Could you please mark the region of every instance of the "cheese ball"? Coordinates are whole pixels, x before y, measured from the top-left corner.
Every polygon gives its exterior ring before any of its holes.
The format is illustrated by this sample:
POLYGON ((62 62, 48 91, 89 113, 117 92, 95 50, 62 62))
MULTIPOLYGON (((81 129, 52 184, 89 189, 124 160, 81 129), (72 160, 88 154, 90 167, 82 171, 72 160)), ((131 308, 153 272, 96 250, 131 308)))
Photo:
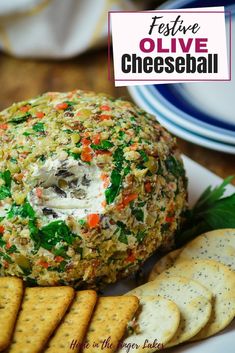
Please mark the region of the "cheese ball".
POLYGON ((176 230, 180 227, 183 213, 187 206, 187 182, 183 165, 175 140, 159 123, 154 117, 129 102, 104 95, 77 90, 67 93, 49 92, 30 100, 14 104, 0 113, 0 275, 12 275, 23 278, 29 285, 55 285, 68 284, 77 288, 88 287, 100 287, 136 272, 142 265, 157 249, 171 247, 176 230))

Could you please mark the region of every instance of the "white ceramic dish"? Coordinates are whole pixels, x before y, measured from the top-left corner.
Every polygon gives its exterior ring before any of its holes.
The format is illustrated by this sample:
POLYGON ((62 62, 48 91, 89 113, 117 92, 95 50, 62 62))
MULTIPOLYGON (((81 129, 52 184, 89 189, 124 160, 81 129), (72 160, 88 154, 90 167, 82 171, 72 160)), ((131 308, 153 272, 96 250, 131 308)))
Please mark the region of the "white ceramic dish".
POLYGON ((157 101, 149 95, 149 93, 144 90, 140 87, 136 86, 132 86, 128 88, 129 92, 136 103, 151 114, 156 115, 159 122, 175 135, 184 139, 188 141, 211 149, 232 154, 235 154, 235 145, 227 143, 219 142, 192 132, 192 131, 185 128, 181 126, 176 124, 170 120, 164 115, 157 110, 154 104, 157 101))
MULTIPOLYGON (((166 353, 223 353, 221 352, 229 353, 233 353, 235 345, 235 319, 232 324, 230 324, 228 328, 222 332, 208 339, 199 342, 186 344, 173 348, 163 351, 166 353)), ((210 185, 215 186, 221 183, 222 179, 197 163, 185 156, 183 156, 184 163, 189 182, 189 204, 192 206, 203 191, 210 185)), ((137 286, 134 280, 130 279, 119 281, 116 285, 111 285, 102 293, 105 295, 119 295, 127 292, 137 286)), ((154 255, 144 266, 143 271, 146 275, 156 261, 157 257, 154 255)), ((235 187, 228 185, 226 195, 228 195, 235 192, 235 187)))

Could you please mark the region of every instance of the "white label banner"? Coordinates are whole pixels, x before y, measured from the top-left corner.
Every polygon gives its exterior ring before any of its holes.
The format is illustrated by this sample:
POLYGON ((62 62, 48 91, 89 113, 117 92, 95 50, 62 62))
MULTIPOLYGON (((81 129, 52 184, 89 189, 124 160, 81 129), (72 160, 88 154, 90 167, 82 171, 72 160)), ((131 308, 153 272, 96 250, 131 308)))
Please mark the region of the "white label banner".
POLYGON ((228 58, 226 40, 225 17, 224 7, 212 7, 208 8, 200 8, 183 10, 134 12, 110 12, 109 16, 111 24, 113 51, 115 86, 124 86, 142 84, 153 84, 195 81, 229 81, 231 78, 228 63, 228 58))

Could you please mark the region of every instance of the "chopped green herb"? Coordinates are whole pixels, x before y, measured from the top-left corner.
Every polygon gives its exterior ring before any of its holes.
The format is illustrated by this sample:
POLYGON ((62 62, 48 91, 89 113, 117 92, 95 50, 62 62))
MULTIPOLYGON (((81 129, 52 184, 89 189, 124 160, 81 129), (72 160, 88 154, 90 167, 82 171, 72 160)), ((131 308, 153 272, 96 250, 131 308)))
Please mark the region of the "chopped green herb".
POLYGON ((2 236, 0 236, 0 247, 2 247, 6 245, 6 243, 2 238, 2 236))
POLYGON ((114 151, 113 155, 113 159, 115 163, 116 167, 119 171, 121 171, 123 163, 124 157, 123 148, 119 147, 114 151))
POLYGON ((80 159, 81 153, 76 153, 72 152, 69 150, 67 150, 67 153, 76 160, 80 159))
POLYGON ((26 201, 23 205, 20 206, 15 204, 15 203, 13 204, 7 215, 7 218, 10 219, 14 217, 19 216, 23 218, 27 218, 28 217, 30 219, 34 219, 35 216, 35 212, 29 202, 26 201))
POLYGON ((3 180, 5 184, 1 186, 0 187, 0 200, 2 200, 8 197, 11 197, 11 178, 11 174, 9 170, 7 170, 3 172, 0 172, 0 178, 3 179, 3 180))
POLYGON ((107 204, 111 204, 114 201, 120 190, 121 185, 122 181, 122 178, 118 170, 116 169, 114 169, 111 174, 110 180, 111 184, 105 191, 105 195, 107 204))
POLYGON ((29 136, 33 134, 31 133, 26 131, 22 134, 25 136, 29 136))
POLYGON ((77 247, 76 250, 76 252, 80 254, 82 260, 83 256, 83 248, 79 247, 77 247))
POLYGON ((137 206, 140 207, 141 207, 145 206, 146 202, 144 201, 140 202, 137 202, 137 206))
POLYGON ((141 155, 143 162, 147 162, 149 159, 149 158, 145 151, 141 150, 137 152, 141 155))
POLYGON ((118 231, 120 232, 118 238, 119 241, 123 243, 128 245, 128 235, 132 234, 131 233, 131 232, 123 222, 119 221, 118 220, 117 224, 119 228, 118 231))
POLYGON ((123 131, 119 131, 118 135, 119 133, 119 135, 118 139, 122 140, 125 136, 125 132, 123 131))
POLYGON ((16 246, 14 245, 13 245, 8 249, 6 250, 8 254, 16 253, 20 253, 19 252, 16 246))
POLYGON ((40 157, 39 155, 39 159, 42 161, 45 161, 46 159, 45 155, 41 155, 40 157))
POLYGON ((101 144, 91 144, 91 148, 95 150, 109 150, 112 146, 113 148, 113 143, 107 140, 103 140, 99 143, 101 144))
POLYGON ((11 187, 11 183, 12 179, 11 178, 11 174, 9 170, 7 170, 3 172, 0 172, 0 178, 4 180, 5 184, 5 187, 6 185, 9 189, 11 187))
POLYGON ((146 231, 144 230, 140 230, 142 231, 138 231, 137 235, 136 233, 136 238, 139 244, 140 243, 144 240, 144 239, 146 235, 146 231))
POLYGON ((4 185, 3 184, 0 188, 0 200, 3 200, 8 197, 11 197, 11 192, 9 188, 8 188, 4 185))
POLYGON ((61 273, 65 271, 65 266, 66 268, 67 262, 65 261, 63 261, 57 266, 51 267, 53 266, 48 267, 48 271, 55 271, 61 273))
POLYGON ((61 131, 65 132, 69 134, 73 134, 74 132, 75 131, 68 129, 66 129, 61 131))
POLYGON ((165 163, 167 170, 171 173, 176 177, 184 176, 185 174, 184 168, 182 163, 173 156, 169 156, 165 161, 165 163))
POLYGON ((142 130, 141 126, 137 125, 133 125, 132 127, 134 130, 137 136, 139 135, 140 131, 142 131, 142 130))
POLYGON ((17 159, 13 158, 10 158, 10 162, 15 163, 13 164, 17 164, 17 159))
POLYGON ((132 213, 135 217, 137 221, 142 222, 144 221, 144 213, 142 209, 136 208, 132 208, 132 213))
POLYGON ((161 225, 161 232, 163 233, 168 231, 170 227, 170 223, 165 223, 161 225))
POLYGON ((79 104, 79 102, 75 101, 64 101, 64 103, 65 103, 69 106, 71 106, 79 104))
POLYGON ((17 116, 12 118, 9 122, 15 124, 19 124, 24 122, 28 120, 31 115, 30 113, 27 113, 21 116, 17 116))
POLYGON ((86 220, 82 219, 81 219, 77 222, 82 226, 84 226, 86 224, 86 220))
POLYGON ((23 266, 19 265, 18 265, 22 271, 25 276, 27 276, 31 274, 32 270, 31 268, 27 268, 23 266))
POLYGON ((34 131, 39 132, 44 132, 45 131, 44 127, 44 123, 43 123, 37 122, 39 123, 35 123, 32 128, 34 131))
POLYGON ((10 256, 6 254, 1 251, 0 252, 0 257, 1 257, 6 261, 9 263, 13 263, 13 261, 10 256))
POLYGON ((71 231, 64 221, 59 220, 50 223, 40 229, 39 228, 40 243, 41 247, 46 248, 44 249, 50 250, 56 245, 61 242, 65 242, 68 244, 72 244, 77 236, 71 232, 71 231))
POLYGON ((123 172, 125 176, 129 174, 131 170, 131 168, 129 164, 128 166, 123 169, 123 172))
POLYGON ((31 287, 36 286, 37 286, 37 282, 36 279, 29 277, 27 277, 26 280, 26 285, 31 287))

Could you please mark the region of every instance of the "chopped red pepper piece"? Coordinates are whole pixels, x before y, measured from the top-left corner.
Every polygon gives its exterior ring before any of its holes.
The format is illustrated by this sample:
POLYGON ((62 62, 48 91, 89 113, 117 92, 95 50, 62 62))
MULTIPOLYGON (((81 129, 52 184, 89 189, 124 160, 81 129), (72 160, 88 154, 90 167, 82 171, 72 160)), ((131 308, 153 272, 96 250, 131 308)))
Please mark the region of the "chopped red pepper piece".
POLYGON ((92 143, 91 142, 90 140, 86 138, 82 138, 81 143, 86 146, 88 146, 92 143))
POLYGON ((56 256, 55 258, 55 262, 59 262, 59 263, 63 261, 65 259, 61 256, 56 256))
POLYGON ((134 262, 136 260, 136 256, 131 252, 130 253, 126 259, 127 262, 134 262))
POLYGON ((64 110, 68 108, 68 104, 66 103, 61 103, 57 104, 55 108, 58 110, 64 110))
POLYGON ((137 198, 138 198, 138 194, 134 194, 136 193, 125 196, 124 197, 121 203, 117 205, 117 209, 121 210, 122 209, 126 207, 129 203, 137 198))
POLYGON ((113 117, 111 115, 101 114, 99 117, 99 119, 103 121, 104 120, 109 120, 113 117))
POLYGON ((36 188, 36 196, 39 198, 41 198, 43 194, 42 189, 40 188, 36 188))
POLYGON ((47 269, 49 267, 49 263, 45 261, 42 261, 42 260, 38 262, 39 265, 47 269))
POLYGON ((172 223, 174 221, 174 217, 166 217, 165 219, 167 223, 172 223))
POLYGON ((83 160, 85 162, 90 162, 92 159, 92 149, 88 146, 85 145, 81 154, 81 160, 83 160))
POLYGON ((102 105, 101 107, 100 105, 100 110, 105 111, 109 111, 112 109, 107 105, 102 105))
POLYGON ((11 247, 11 245, 8 241, 5 247, 7 248, 5 249, 10 249, 11 247))
POLYGON ((28 111, 30 108, 30 106, 22 106, 21 108, 20 106, 20 111, 24 112, 28 112, 28 111))
POLYGON ((91 214, 87 216, 87 221, 88 225, 90 228, 94 228, 98 226, 100 221, 100 217, 99 214, 91 214))
POLYGON ((150 182, 146 182, 144 186, 145 187, 145 191, 149 193, 150 191, 151 193, 152 187, 150 182))
POLYGON ((4 123, 2 124, 0 124, 0 129, 5 130, 9 129, 8 128, 8 124, 4 123))
POLYGON ((100 134, 96 134, 92 139, 93 144, 98 145, 100 144, 100 134))
POLYGON ((45 113, 41 112, 36 112, 35 114, 38 119, 42 119, 45 115, 45 113))

